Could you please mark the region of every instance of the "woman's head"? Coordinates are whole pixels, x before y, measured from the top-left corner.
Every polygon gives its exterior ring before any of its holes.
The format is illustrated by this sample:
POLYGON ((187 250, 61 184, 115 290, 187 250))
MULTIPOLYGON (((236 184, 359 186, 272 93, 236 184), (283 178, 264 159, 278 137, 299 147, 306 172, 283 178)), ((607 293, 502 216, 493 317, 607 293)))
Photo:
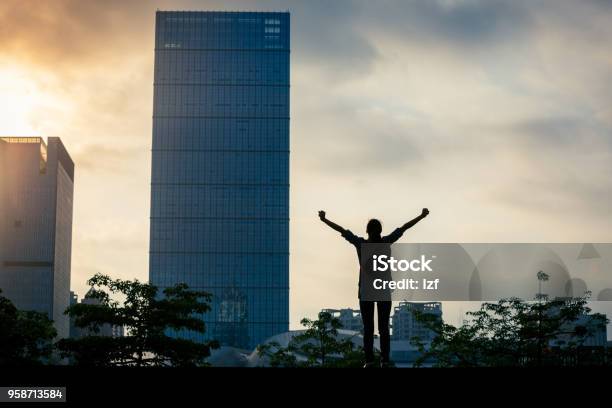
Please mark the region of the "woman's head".
POLYGON ((376 219, 370 219, 368 223, 367 224, 366 231, 369 237, 378 237, 381 235, 382 231, 382 225, 380 221, 376 219))

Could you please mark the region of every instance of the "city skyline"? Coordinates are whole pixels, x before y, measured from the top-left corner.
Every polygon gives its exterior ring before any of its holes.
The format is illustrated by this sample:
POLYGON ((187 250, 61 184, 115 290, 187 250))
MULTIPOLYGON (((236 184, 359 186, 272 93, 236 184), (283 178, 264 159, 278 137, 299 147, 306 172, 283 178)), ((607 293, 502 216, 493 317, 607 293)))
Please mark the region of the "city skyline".
POLYGON ((85 3, 6 1, 0 13, 3 29, 12 34, 0 48, 3 63, 0 72, 1 135, 59 135, 71 151, 79 172, 75 193, 73 291, 86 293, 86 279, 98 271, 122 278, 147 280, 153 78, 153 30, 155 9, 217 10, 290 9, 293 21, 292 70, 291 325, 296 329, 302 316, 313 316, 324 307, 355 307, 356 266, 353 252, 320 225, 315 214, 320 209, 356 232, 363 232, 368 217, 381 217, 386 232, 406 221, 427 205, 433 216, 404 237, 407 242, 612 242, 609 202, 612 198, 611 167, 612 94, 608 79, 611 73, 612 9, 603 2, 590 1, 542 3, 492 1, 389 2, 382 8, 366 2, 204 2, 182 1, 85 3))

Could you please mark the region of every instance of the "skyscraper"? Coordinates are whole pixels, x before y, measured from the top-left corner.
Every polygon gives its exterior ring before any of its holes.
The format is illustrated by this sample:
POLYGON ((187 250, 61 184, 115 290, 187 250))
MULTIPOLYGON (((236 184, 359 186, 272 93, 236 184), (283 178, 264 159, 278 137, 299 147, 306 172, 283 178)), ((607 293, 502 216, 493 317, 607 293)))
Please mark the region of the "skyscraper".
POLYGON ((208 291, 213 294, 213 310, 202 316, 207 325, 207 334, 202 338, 194 333, 175 333, 180 336, 200 340, 215 338, 223 344, 250 349, 273 334, 288 331, 289 284, 289 13, 231 12, 160 12, 156 14, 150 243, 150 282, 162 288, 184 281, 193 289, 208 291))
POLYGON ((49 137, 47 146, 41 137, 1 137, 0 142, 0 285, 2 295, 10 299, 18 309, 44 312, 53 320, 59 337, 69 337, 69 317, 63 314, 70 301, 71 248, 72 231, 74 164, 59 138, 49 137))

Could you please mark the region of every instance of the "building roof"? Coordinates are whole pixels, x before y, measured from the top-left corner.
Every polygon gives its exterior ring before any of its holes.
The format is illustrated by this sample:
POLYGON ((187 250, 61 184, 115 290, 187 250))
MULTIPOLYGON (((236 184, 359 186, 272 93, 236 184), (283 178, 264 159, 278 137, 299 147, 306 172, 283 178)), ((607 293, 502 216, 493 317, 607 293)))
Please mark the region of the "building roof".
POLYGON ((0 137, 0 141, 7 143, 16 144, 41 144, 39 143, 45 144, 44 139, 38 136, 6 136, 4 137, 0 137))

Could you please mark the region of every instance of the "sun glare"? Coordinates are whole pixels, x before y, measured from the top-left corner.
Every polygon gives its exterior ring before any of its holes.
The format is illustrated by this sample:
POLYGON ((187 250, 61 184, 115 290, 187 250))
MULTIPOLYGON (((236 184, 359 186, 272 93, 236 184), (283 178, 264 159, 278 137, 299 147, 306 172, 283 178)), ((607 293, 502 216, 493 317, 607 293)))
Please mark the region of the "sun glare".
POLYGON ((0 68, 0 135, 22 136, 33 135, 39 135, 41 129, 37 129, 35 117, 44 106, 44 100, 49 98, 42 93, 36 83, 32 78, 28 77, 27 70, 0 68))

